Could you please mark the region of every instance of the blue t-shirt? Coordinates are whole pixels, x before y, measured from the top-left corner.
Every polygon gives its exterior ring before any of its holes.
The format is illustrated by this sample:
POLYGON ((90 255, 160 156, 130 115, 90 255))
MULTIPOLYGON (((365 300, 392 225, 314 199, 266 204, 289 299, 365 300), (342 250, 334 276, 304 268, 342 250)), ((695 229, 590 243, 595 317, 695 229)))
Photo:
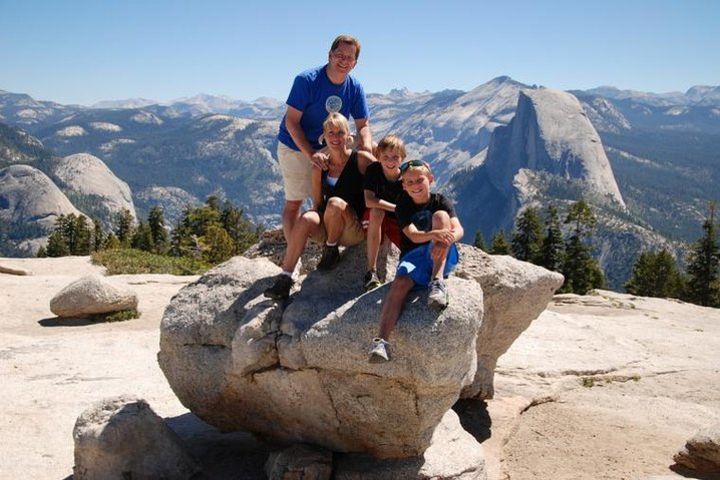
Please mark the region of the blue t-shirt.
MULTIPOLYGON (((326 66, 321 66, 301 73, 296 77, 286 103, 289 106, 303 112, 300 124, 308 140, 315 150, 322 148, 318 140, 323 131, 322 125, 330 112, 339 112, 347 118, 360 119, 368 118, 368 107, 364 91, 361 85, 356 79, 349 75, 342 84, 336 85, 331 82, 326 73, 326 66)), ((286 118, 284 116, 279 129, 278 140, 293 150, 299 151, 285 125, 286 118)))

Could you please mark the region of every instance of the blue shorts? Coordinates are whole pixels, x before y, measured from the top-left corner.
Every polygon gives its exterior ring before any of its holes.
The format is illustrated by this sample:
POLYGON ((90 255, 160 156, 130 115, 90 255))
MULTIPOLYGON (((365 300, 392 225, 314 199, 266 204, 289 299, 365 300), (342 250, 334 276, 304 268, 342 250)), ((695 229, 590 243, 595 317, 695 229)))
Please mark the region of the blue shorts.
MULTIPOLYGON (((396 276, 408 276, 415 282, 416 286, 426 287, 430 284, 432 277, 433 261, 431 257, 432 242, 430 242, 409 251, 400 258, 398 267, 396 272, 396 276)), ((449 248, 443 273, 443 277, 447 278, 457 265, 459 260, 459 254, 456 245, 453 243, 449 248)))

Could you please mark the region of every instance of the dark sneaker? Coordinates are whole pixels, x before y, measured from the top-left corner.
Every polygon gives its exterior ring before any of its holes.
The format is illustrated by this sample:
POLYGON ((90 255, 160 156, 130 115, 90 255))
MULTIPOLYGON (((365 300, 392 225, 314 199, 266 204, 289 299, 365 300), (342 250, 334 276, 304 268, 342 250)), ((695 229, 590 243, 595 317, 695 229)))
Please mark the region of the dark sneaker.
POLYGON ((388 352, 390 344, 382 338, 374 338, 371 344, 371 348, 369 352, 369 361, 373 363, 378 363, 382 362, 389 361, 389 354, 388 352))
POLYGON ((365 274, 364 281, 364 291, 367 292, 374 289, 378 287, 382 284, 378 278, 375 270, 370 270, 365 274))
POLYGON ((428 296, 428 306, 434 308, 441 310, 447 307, 449 302, 449 298, 446 285, 443 280, 433 280, 430 284, 430 292, 428 296))
POLYGON ((264 296, 276 300, 286 300, 289 296, 290 291, 294 283, 291 277, 280 273, 273 284, 274 285, 264 291, 264 296))
POLYGON ((322 255, 321 259, 318 264, 317 269, 326 271, 334 268, 337 264, 339 260, 339 249, 337 245, 333 246, 329 246, 325 245, 323 249, 322 255))

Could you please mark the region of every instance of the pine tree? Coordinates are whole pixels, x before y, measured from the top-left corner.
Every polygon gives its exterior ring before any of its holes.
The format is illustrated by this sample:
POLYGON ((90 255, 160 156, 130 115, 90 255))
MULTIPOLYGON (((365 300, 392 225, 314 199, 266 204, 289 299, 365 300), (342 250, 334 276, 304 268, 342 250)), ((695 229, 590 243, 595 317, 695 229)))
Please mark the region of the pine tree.
POLYGON ((159 206, 154 206, 151 210, 148 216, 148 227, 149 227, 153 245, 153 251, 161 254, 167 252, 168 236, 165 227, 165 222, 162 208, 159 206))
POLYGON ((659 252, 643 252, 633 266, 632 276, 625 285, 626 292, 636 295, 665 298, 680 298, 683 291, 683 279, 670 252, 664 249, 659 252))
POLYGON ((136 249, 150 252, 154 250, 154 244, 151 229, 147 223, 140 221, 137 227, 134 231, 131 241, 131 247, 136 249))
POLYGON ((487 248, 485 240, 481 230, 477 230, 474 240, 474 245, 475 247, 484 251, 487 251, 487 248))
POLYGON ((510 254, 510 246, 506 239, 505 233, 502 229, 494 234, 490 251, 489 253, 499 255, 506 255, 510 254))
POLYGON ((716 307, 720 305, 720 248, 718 244, 714 216, 715 204, 710 204, 709 215, 703 224, 704 235, 696 242, 690 254, 687 268, 688 276, 687 295, 686 299, 699 305, 716 307))
POLYGON ((520 260, 536 263, 539 259, 539 255, 542 244, 542 225, 537 210, 533 207, 527 207, 517 219, 516 230, 512 237, 511 244, 511 250, 514 257, 520 260))
POLYGON ((44 258, 48 256, 47 253, 46 247, 44 246, 40 246, 37 252, 36 257, 39 258, 44 258))
POLYGON ((129 246, 131 242, 133 234, 134 219, 131 212, 127 209, 123 209, 122 211, 117 213, 115 217, 115 227, 114 234, 121 244, 125 247, 129 246))
POLYGON ((543 239, 538 264, 552 271, 561 271, 564 258, 564 242, 557 208, 553 205, 549 205, 545 223, 546 227, 546 234, 543 239))
MULTIPOLYGON (((62 232, 58 227, 48 236, 48 242, 47 246, 46 253, 48 257, 60 257, 69 255, 70 251, 64 238, 62 232)), ((60 221, 58 219, 56 222, 60 221)))
POLYGON ((105 234, 102 229, 102 225, 98 219, 93 220, 94 226, 92 238, 92 251, 98 251, 103 249, 106 239, 105 234))
POLYGON ((75 236, 71 251, 71 255, 89 255, 91 248, 92 231, 86 217, 84 215, 80 215, 75 219, 74 226, 74 232, 75 236))
POLYGON ((235 251, 235 243, 229 234, 221 227, 212 224, 208 229, 206 234, 201 241, 203 252, 203 258, 210 263, 214 264, 222 262, 232 257, 235 251))
POLYGON ((244 218, 243 210, 236 207, 230 202, 226 201, 221 212, 220 219, 222 226, 232 239, 235 245, 234 254, 239 254, 243 252, 258 241, 259 237, 256 231, 250 222, 244 218))
POLYGON ((582 295, 594 288, 601 288, 604 283, 604 278, 601 270, 596 260, 592 257, 589 245, 590 238, 597 221, 589 205, 581 199, 570 207, 565 223, 574 226, 570 236, 566 241, 565 253, 562 272, 565 277, 565 283, 560 291, 576 293, 582 295))

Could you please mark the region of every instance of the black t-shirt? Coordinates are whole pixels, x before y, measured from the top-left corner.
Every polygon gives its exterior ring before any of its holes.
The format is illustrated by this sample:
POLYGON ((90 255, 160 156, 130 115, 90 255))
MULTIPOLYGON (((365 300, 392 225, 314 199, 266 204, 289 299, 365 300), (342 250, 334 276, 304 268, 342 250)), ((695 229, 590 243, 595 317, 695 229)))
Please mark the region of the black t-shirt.
POLYGON ((323 171, 322 176, 322 190, 323 198, 325 203, 332 197, 338 197, 346 201, 353 209, 356 212, 358 219, 361 219, 365 208, 363 185, 363 175, 360 173, 358 165, 357 151, 353 151, 338 179, 337 183, 333 186, 327 183, 326 179, 328 175, 328 171, 323 171))
MULTIPOLYGON (((403 192, 401 180, 391 181, 386 178, 383 172, 382 165, 378 162, 373 162, 367 167, 364 182, 364 189, 372 191, 378 199, 384 200, 397 205, 398 200, 403 192)), ((395 212, 386 212, 386 215, 395 216, 395 212)))
MULTIPOLYGON (((396 214, 401 231, 412 222, 419 231, 428 231, 432 230, 432 217, 435 212, 440 211, 446 211, 452 219, 457 216, 451 201, 440 193, 431 193, 429 202, 425 204, 416 204, 407 193, 403 193, 396 206, 396 214)), ((414 243, 402 231, 401 242, 401 255, 412 249, 430 242, 418 244, 414 243)))

